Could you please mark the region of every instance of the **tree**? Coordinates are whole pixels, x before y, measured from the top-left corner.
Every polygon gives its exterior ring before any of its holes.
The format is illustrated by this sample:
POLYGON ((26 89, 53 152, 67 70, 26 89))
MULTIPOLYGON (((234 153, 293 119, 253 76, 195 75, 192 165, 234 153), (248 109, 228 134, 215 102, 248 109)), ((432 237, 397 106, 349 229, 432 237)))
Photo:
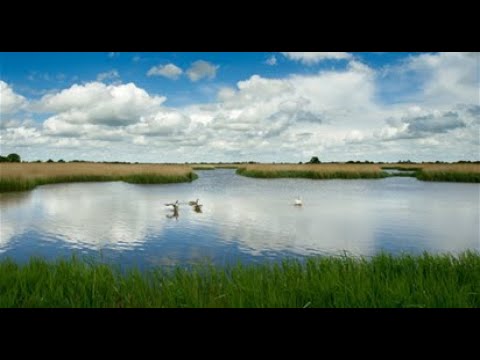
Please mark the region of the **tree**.
POLYGON ((50 159, 46 162, 48 163, 52 163, 55 162, 51 159, 50 159))
POLYGON ((309 162, 311 164, 319 164, 320 162, 317 156, 313 156, 309 162))
POLYGON ((8 158, 3 156, 0 156, 0 162, 9 162, 8 158))
POLYGON ((62 159, 58 160, 59 163, 64 163, 66 162, 62 159))
POLYGON ((14 153, 7 155, 7 158, 10 163, 11 162, 21 162, 21 159, 19 155, 14 153))

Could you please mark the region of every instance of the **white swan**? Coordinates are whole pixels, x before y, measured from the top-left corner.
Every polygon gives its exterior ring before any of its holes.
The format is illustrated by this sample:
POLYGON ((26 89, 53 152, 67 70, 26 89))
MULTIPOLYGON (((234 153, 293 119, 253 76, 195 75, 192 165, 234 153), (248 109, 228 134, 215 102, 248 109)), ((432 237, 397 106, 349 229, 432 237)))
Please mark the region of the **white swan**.
POLYGON ((295 199, 294 205, 297 206, 303 206, 303 203, 301 198, 299 197, 296 198, 298 199, 295 199))

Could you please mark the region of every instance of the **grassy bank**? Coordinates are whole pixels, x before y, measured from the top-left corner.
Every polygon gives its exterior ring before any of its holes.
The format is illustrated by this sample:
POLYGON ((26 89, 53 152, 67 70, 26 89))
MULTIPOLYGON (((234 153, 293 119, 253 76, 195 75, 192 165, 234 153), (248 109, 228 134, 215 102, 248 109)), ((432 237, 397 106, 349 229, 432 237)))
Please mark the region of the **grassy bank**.
POLYGON ((361 165, 353 164, 304 164, 300 165, 272 164, 255 164, 237 168, 237 174, 250 177, 261 178, 298 178, 321 179, 368 179, 383 178, 388 176, 378 165, 368 164, 361 165))
POLYGON ((480 164, 428 164, 424 165, 422 164, 421 170, 417 172, 417 179, 425 181, 437 181, 460 182, 465 182, 480 183, 480 164))
POLYGON ((189 166, 177 165, 143 164, 110 164, 88 163, 0 163, 0 192, 15 191, 23 191, 30 190, 39 185, 58 183, 75 182, 108 181, 124 181, 129 183, 142 184, 158 184, 184 182, 192 181, 198 177, 189 166))
POLYGON ((250 177, 261 178, 298 178, 321 179, 368 179, 383 178, 393 176, 402 176, 415 177, 419 180, 430 181, 469 182, 480 183, 480 164, 436 164, 432 163, 412 164, 358 164, 328 163, 326 164, 263 164, 243 165, 237 169, 237 174, 250 177), (390 169, 414 171, 413 174, 405 173, 387 174, 384 170, 390 169))
MULTIPOLYGON (((425 163, 420 164, 385 164, 381 165, 382 169, 390 169, 415 171, 415 176, 418 180, 429 181, 456 182, 465 182, 480 183, 480 164, 447 164, 425 163)), ((408 175, 396 174, 395 176, 412 176, 408 175)))
POLYGON ((311 258, 302 263, 292 260, 277 264, 226 267, 200 266, 187 270, 179 268, 170 271, 159 269, 143 273, 135 270, 122 274, 117 269, 107 265, 86 263, 77 259, 62 260, 52 263, 33 258, 25 265, 19 265, 9 260, 0 262, 0 307, 476 307, 480 307, 480 253, 467 252, 457 257, 446 255, 399 256, 379 255, 368 260, 351 258, 311 258))

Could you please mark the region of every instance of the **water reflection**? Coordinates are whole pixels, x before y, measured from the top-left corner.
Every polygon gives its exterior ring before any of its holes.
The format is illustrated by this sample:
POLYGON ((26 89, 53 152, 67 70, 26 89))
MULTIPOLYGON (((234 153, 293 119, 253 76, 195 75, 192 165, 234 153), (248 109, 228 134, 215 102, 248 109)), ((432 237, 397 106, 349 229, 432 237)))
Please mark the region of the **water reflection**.
MULTIPOLYGON (((31 192, 32 196, 29 202, 22 202, 15 208, 16 212, 6 211, 1 202, 2 220, 2 228, 18 227, 20 223, 30 230, 38 233, 43 242, 62 240, 71 244, 72 248, 84 248, 99 249, 111 246, 120 249, 125 249, 140 245, 144 242, 152 220, 155 225, 155 231, 161 232, 163 224, 160 220, 161 206, 154 201, 150 202, 141 194, 129 191, 129 184, 119 183, 95 183, 51 185, 40 187, 31 192)), ((14 235, 19 235, 19 230, 5 236, 2 230, 2 242, 14 235)))
POLYGON ((169 203, 165 204, 165 206, 170 207, 171 213, 171 214, 166 215, 167 218, 172 219, 178 220, 179 212, 178 214, 179 206, 179 202, 177 199, 176 202, 172 203, 169 203))
POLYGON ((371 255, 381 250, 396 253, 406 251, 458 252, 469 248, 480 250, 478 221, 480 188, 479 184, 433 183, 421 182, 413 178, 390 178, 378 180, 342 180, 318 181, 295 179, 263 180, 240 177, 230 170, 217 170, 208 172, 199 172, 200 178, 193 183, 160 185, 133 185, 120 182, 64 184, 41 186, 30 192, 0 194, 0 255, 15 257, 17 253, 32 254, 40 249, 44 253, 53 253, 63 246, 67 250, 79 249, 101 251, 124 257, 120 260, 147 264, 164 263, 186 263, 207 257, 216 262, 241 260, 254 261, 294 255, 328 254, 346 251, 356 254, 371 255), (296 197, 301 198, 303 206, 294 206, 296 197))
POLYGON ((0 253, 6 251, 14 236, 18 236, 26 232, 30 222, 27 216, 26 218, 21 210, 21 206, 29 204, 30 208, 36 206, 31 200, 32 192, 15 192, 13 193, 0 193, 0 253))
POLYGON ((4 209, 11 207, 16 207, 27 201, 31 198, 32 192, 30 191, 27 191, 23 192, 14 192, 0 193, 0 200, 1 208, 4 209))
POLYGON ((178 221, 179 214, 178 209, 178 207, 174 207, 171 209, 171 213, 166 215, 166 217, 170 219, 174 219, 178 221))

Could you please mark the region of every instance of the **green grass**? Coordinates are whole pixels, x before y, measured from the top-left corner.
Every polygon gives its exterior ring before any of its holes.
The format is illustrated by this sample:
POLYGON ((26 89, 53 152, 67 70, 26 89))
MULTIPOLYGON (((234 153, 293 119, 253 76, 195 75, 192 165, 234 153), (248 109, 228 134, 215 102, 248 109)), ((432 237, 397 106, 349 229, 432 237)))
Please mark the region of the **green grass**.
POLYGON ((405 307, 480 307, 480 254, 476 252, 466 252, 456 257, 449 255, 403 255, 396 257, 385 254, 378 255, 368 260, 348 257, 309 258, 305 261, 287 260, 280 264, 268 263, 261 265, 237 265, 225 267, 199 265, 188 269, 176 268, 168 270, 157 269, 142 273, 136 269, 122 273, 118 267, 80 260, 76 258, 51 262, 33 258, 23 266, 9 260, 0 261, 0 307, 219 307, 405 307))
POLYGON ((252 170, 248 170, 244 168, 238 168, 236 172, 238 174, 244 176, 256 178, 298 178, 321 179, 376 179, 388 177, 389 176, 385 172, 359 171, 342 171, 328 172, 292 170, 280 170, 272 171, 252 170))
POLYGON ((95 182, 118 181, 123 181, 134 184, 160 184, 186 182, 190 182, 198 178, 197 174, 191 172, 185 175, 171 175, 145 174, 136 174, 116 176, 90 175, 59 176, 45 177, 32 179, 14 178, 0 178, 0 192, 21 191, 31 190, 40 185, 61 183, 78 182, 95 182))

